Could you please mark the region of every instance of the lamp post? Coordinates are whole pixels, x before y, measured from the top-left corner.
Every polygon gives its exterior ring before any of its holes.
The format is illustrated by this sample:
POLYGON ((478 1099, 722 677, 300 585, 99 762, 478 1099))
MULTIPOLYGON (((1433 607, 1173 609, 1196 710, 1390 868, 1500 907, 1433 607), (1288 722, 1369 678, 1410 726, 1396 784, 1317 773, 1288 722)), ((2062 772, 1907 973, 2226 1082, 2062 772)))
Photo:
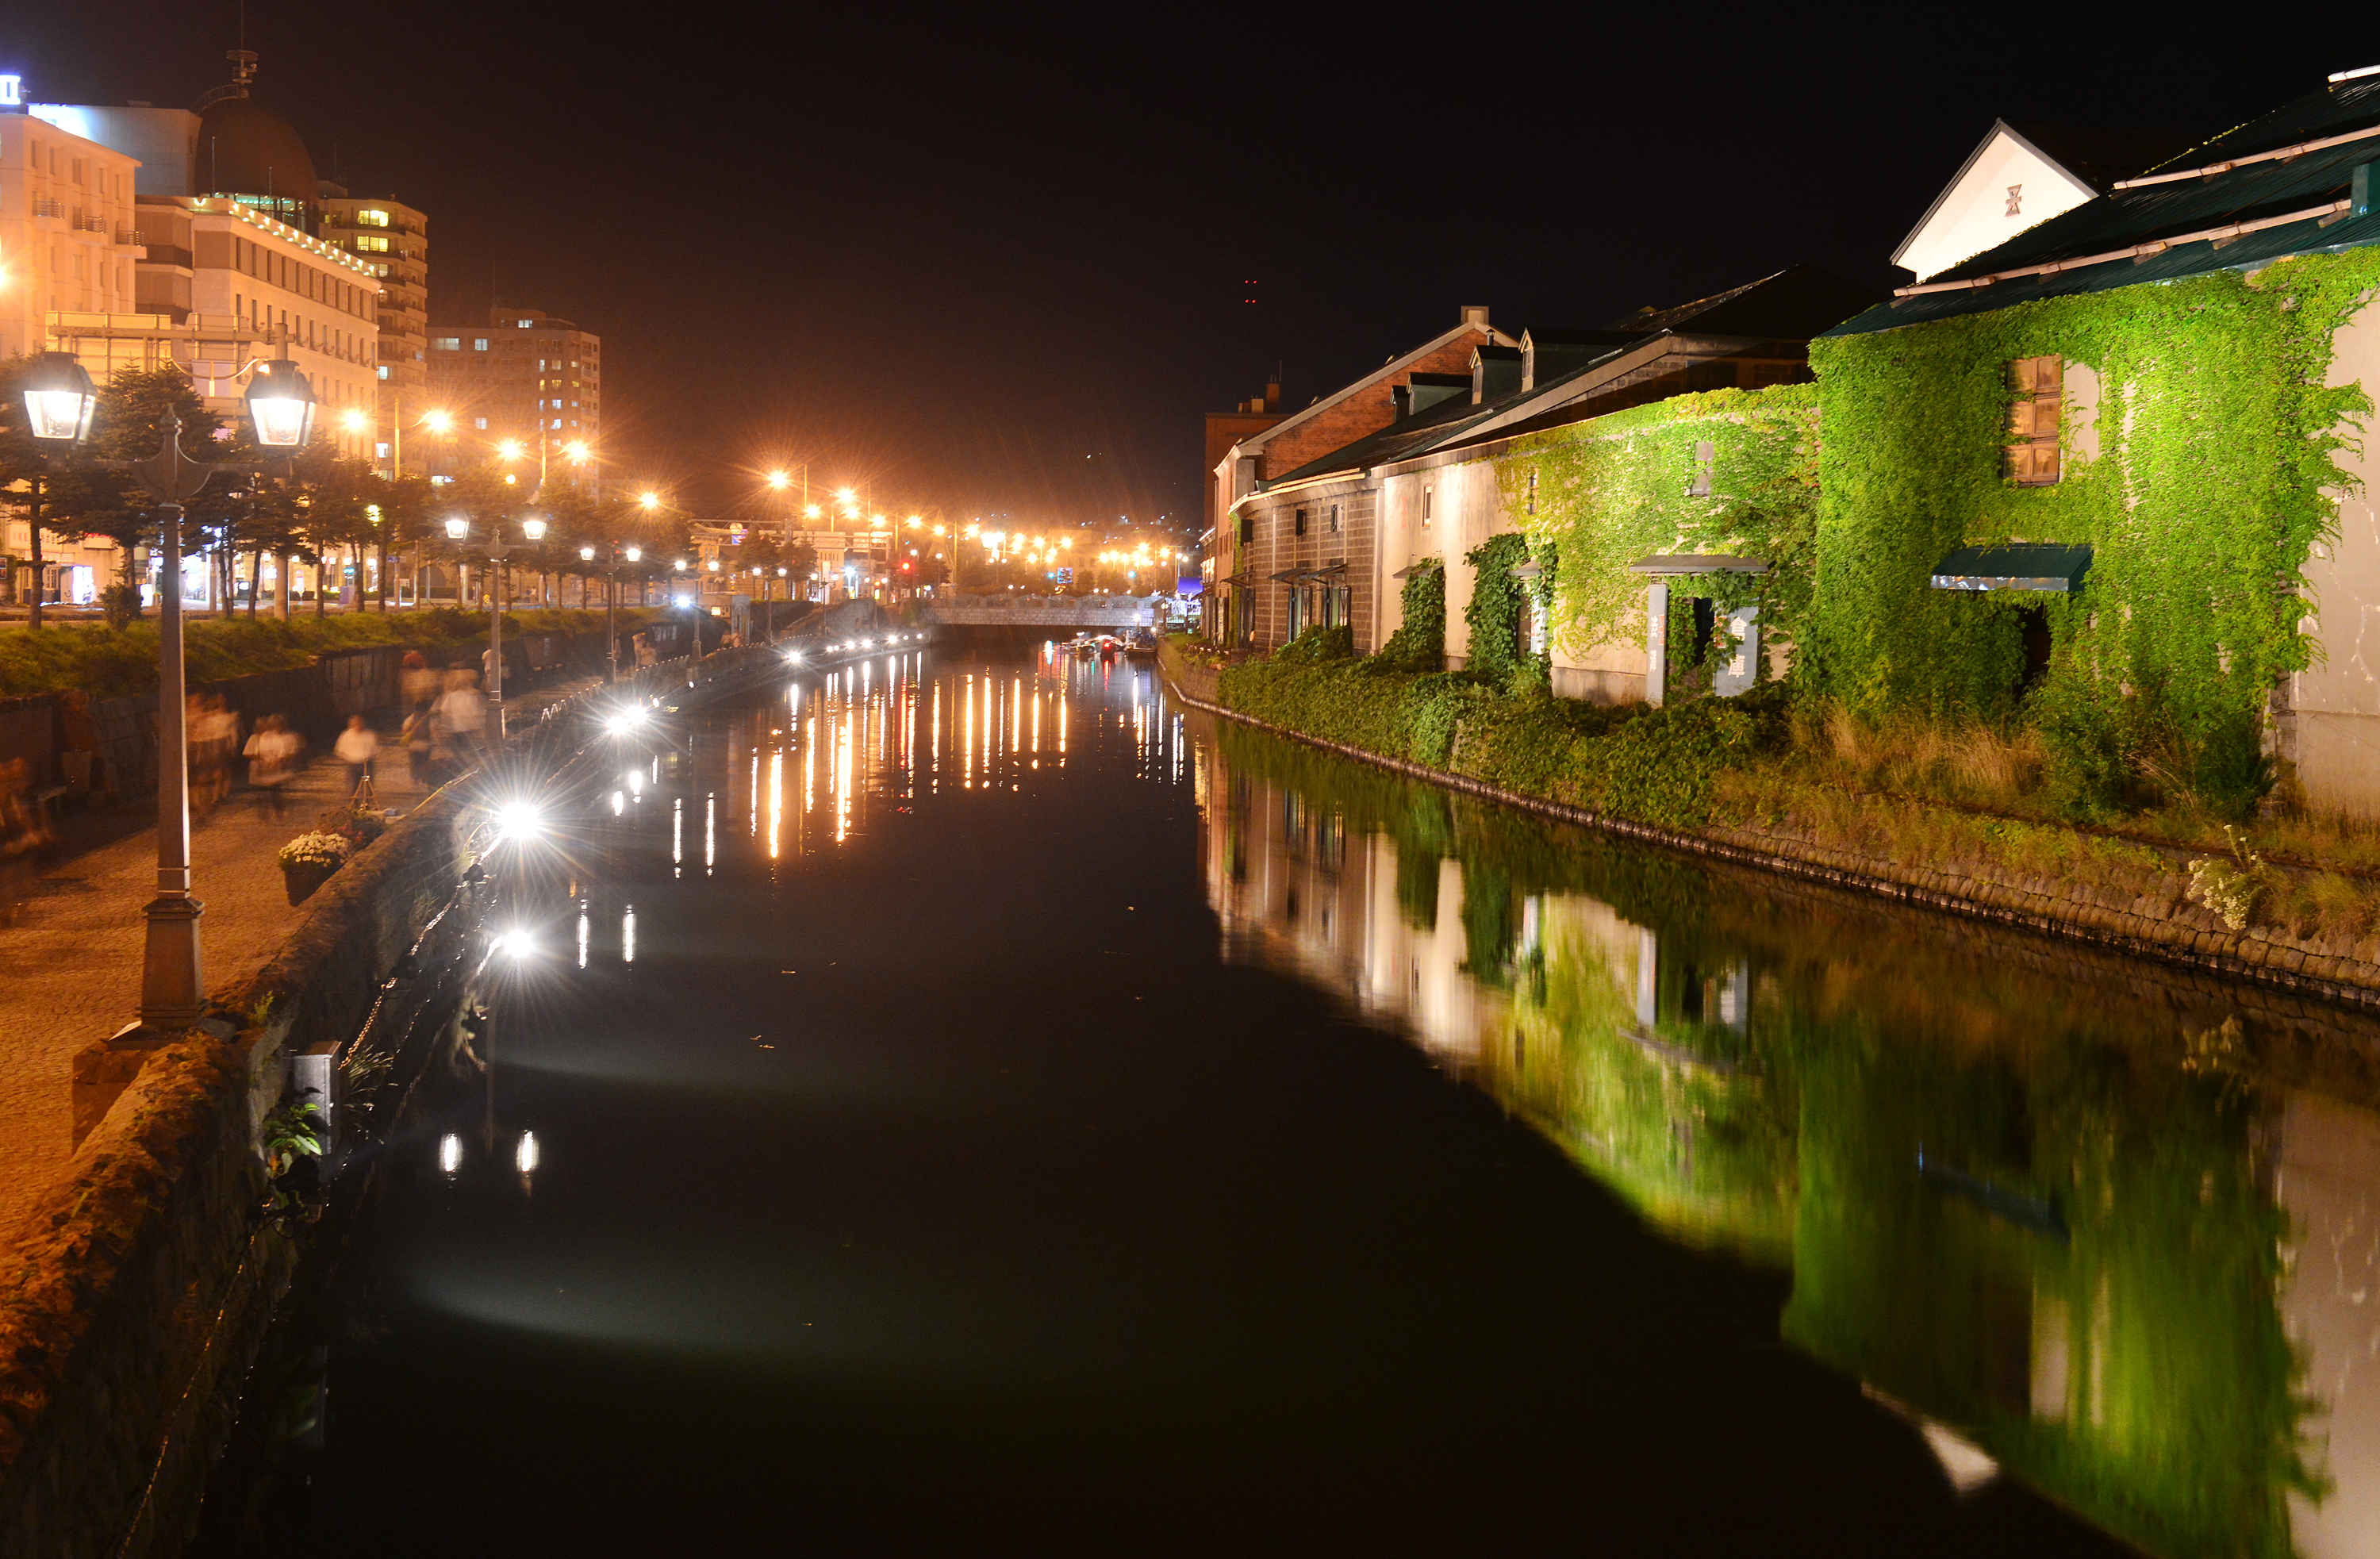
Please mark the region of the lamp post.
MULTIPOLYGON (((159 1034, 188 1027, 204 1010, 205 988, 199 921, 204 906, 193 896, 189 847, 188 779, 185 705, 186 683, 181 606, 181 526, 184 506, 219 472, 252 473, 258 468, 194 461, 181 451, 179 416, 167 415, 159 453, 144 459, 107 463, 128 471, 158 504, 161 538, 158 760, 157 896, 145 907, 146 932, 139 1022, 131 1029, 159 1034)), ((68 354, 45 354, 25 384, 29 428, 48 450, 62 454, 87 437, 95 406, 89 378, 68 354)), ((258 444, 271 450, 291 452, 304 445, 312 430, 316 404, 310 385, 293 363, 285 359, 256 365, 245 395, 258 444)))
MULTIPOLYGON (((506 737, 503 698, 502 620, 504 560, 511 554, 509 543, 499 527, 488 541, 483 550, 490 562, 486 591, 490 610, 490 641, 488 677, 493 742, 500 747, 506 737)), ((530 514, 520 522, 524 537, 532 543, 543 539, 548 522, 540 515, 530 514)), ((468 518, 460 515, 448 518, 443 524, 450 540, 459 542, 468 540, 471 530, 468 518)))
MULTIPOLYGON (((608 543, 609 556, 607 566, 607 639, 610 665, 610 680, 614 683, 618 681, 616 619, 617 591, 617 567, 622 559, 634 563, 641 559, 641 548, 632 545, 624 550, 614 541, 608 543)), ((592 544, 580 547, 581 560, 591 561, 597 557, 597 550, 592 544)))

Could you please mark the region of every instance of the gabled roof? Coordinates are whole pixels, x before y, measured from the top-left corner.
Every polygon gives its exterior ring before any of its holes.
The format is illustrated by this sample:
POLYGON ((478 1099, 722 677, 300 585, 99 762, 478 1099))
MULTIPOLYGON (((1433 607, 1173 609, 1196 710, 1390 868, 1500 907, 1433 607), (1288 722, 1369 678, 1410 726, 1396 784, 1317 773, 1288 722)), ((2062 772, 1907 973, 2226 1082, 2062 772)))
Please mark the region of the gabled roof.
POLYGON ((1577 369, 1531 389, 1511 391, 1476 406, 1463 398, 1441 402, 1273 479, 1241 502, 1299 485, 1355 475, 1382 466, 1578 420, 1584 404, 1635 371, 1670 356, 1712 356, 1768 341, 1802 343, 1877 298, 1875 293, 1815 268, 1797 265, 1755 282, 1669 311, 1642 310, 1633 320, 1669 323, 1639 331, 1527 333, 1537 345, 1609 335, 1620 342, 1577 369))
MULTIPOLYGON (((1542 420, 1571 404, 1595 395, 1617 378, 1672 349, 1700 349, 1706 355, 1726 343, 1748 345, 1763 341, 1805 342, 1876 303, 1878 295, 1813 266, 1795 265, 1750 284, 1667 311, 1645 310, 1632 319, 1644 326, 1635 335, 1556 377, 1541 378, 1535 387, 1502 399, 1479 432, 1542 420)), ((1534 340, 1604 334, 1548 332, 1534 340)), ((1556 415, 1546 426, 1564 420, 1556 415)))
POLYGON ((1475 323, 1467 318, 1451 328, 1403 355, 1392 358, 1374 371, 1316 401, 1269 428, 1238 441, 1233 447, 1245 453, 1258 449, 1276 436, 1296 428, 1325 410, 1366 389, 1390 380, 1437 352, 1468 335, 1477 335, 1494 344, 1511 346, 1518 343, 1487 323, 1475 323))
POLYGON ((2348 201, 2354 167, 2380 159, 2380 77, 2332 85, 2212 140, 2166 168, 2119 182, 2116 188, 1933 277, 1827 333, 1843 336, 2004 308, 2016 303, 2259 265, 2297 253, 2331 252, 2380 242, 2380 212, 2356 216, 2348 201))
POLYGON ((1352 476, 1436 445, 1490 413, 1492 407, 1475 406, 1463 396, 1445 399, 1262 484, 1258 491, 1246 495, 1240 503, 1336 476, 1352 476))

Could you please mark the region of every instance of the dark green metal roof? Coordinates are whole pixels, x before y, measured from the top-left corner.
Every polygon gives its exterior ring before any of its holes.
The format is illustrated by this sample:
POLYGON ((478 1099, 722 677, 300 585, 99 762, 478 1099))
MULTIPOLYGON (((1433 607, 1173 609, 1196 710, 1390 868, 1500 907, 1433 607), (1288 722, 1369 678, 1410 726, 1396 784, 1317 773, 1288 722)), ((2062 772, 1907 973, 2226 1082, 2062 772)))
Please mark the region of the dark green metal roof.
MULTIPOLYGON (((2042 264, 2073 261, 2228 225, 2289 213, 2348 196, 2355 166, 2380 160, 2380 134, 2288 158, 2247 164, 2207 176, 2110 191, 1944 272, 1923 285, 1966 280, 2042 264)), ((1877 306, 1827 333, 1840 337, 2005 308, 2023 302, 2259 266, 2290 255, 2337 251, 2380 242, 2380 211, 2323 224, 2315 217, 2263 230, 2221 245, 2206 240, 2180 244, 2143 259, 2117 258, 2042 275, 2013 277, 1976 287, 1917 294, 1877 306)), ((2380 76, 2343 83, 2309 95, 2207 142, 2172 164, 2174 169, 2216 165, 2238 157, 2380 125, 2380 76)))
POLYGON ((2022 543, 2006 545, 1965 547, 1954 551, 1935 566, 1930 582, 1935 589, 1965 591, 2027 591, 2070 593, 2079 590, 2094 556, 2091 545, 2022 543))

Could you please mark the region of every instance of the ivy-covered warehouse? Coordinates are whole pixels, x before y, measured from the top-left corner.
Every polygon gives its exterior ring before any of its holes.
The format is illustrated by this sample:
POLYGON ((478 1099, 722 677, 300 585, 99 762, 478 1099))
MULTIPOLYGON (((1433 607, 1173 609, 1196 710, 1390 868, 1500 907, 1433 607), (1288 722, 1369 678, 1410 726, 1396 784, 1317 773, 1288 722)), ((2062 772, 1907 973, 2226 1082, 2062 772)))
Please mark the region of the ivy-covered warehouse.
POLYGON ((2056 781, 2079 804, 2111 803, 2143 774, 2223 809, 2246 803, 2275 780, 2314 806, 2380 814, 2380 559, 2362 429, 2380 360, 2380 76, 2336 81, 1910 287, 1813 344, 1823 412, 1813 604, 1803 675, 1855 709, 1955 720, 2022 713, 2043 734, 2056 781))

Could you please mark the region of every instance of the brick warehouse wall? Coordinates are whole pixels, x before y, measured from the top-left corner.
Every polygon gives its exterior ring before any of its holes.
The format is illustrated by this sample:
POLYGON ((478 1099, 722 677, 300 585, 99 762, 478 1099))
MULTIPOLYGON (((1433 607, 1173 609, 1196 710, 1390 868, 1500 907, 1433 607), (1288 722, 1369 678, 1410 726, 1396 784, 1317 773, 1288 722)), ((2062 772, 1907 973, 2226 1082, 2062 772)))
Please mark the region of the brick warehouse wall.
POLYGON ((1260 449, 1257 476, 1269 481, 1388 426, 1395 418, 1391 389, 1407 384, 1412 373, 1469 373, 1473 350, 1494 338, 1487 328, 1474 328, 1399 372, 1343 396, 1297 426, 1275 433, 1260 449))
POLYGON ((1286 495, 1254 499, 1241 512, 1254 522, 1252 542, 1238 549, 1235 566, 1254 576, 1255 584, 1246 588, 1256 603, 1256 648, 1270 650, 1288 640, 1290 586, 1272 582, 1270 576, 1292 568, 1315 567, 1343 559, 1348 566, 1342 581, 1353 592, 1349 616, 1358 652, 1367 653, 1378 646, 1374 638, 1378 617, 1373 555, 1377 533, 1378 495, 1368 480, 1360 478, 1286 495), (1302 507, 1310 516, 1306 535, 1295 534, 1294 515, 1302 507), (1340 507, 1340 530, 1334 533, 1328 528, 1331 506, 1340 507))

